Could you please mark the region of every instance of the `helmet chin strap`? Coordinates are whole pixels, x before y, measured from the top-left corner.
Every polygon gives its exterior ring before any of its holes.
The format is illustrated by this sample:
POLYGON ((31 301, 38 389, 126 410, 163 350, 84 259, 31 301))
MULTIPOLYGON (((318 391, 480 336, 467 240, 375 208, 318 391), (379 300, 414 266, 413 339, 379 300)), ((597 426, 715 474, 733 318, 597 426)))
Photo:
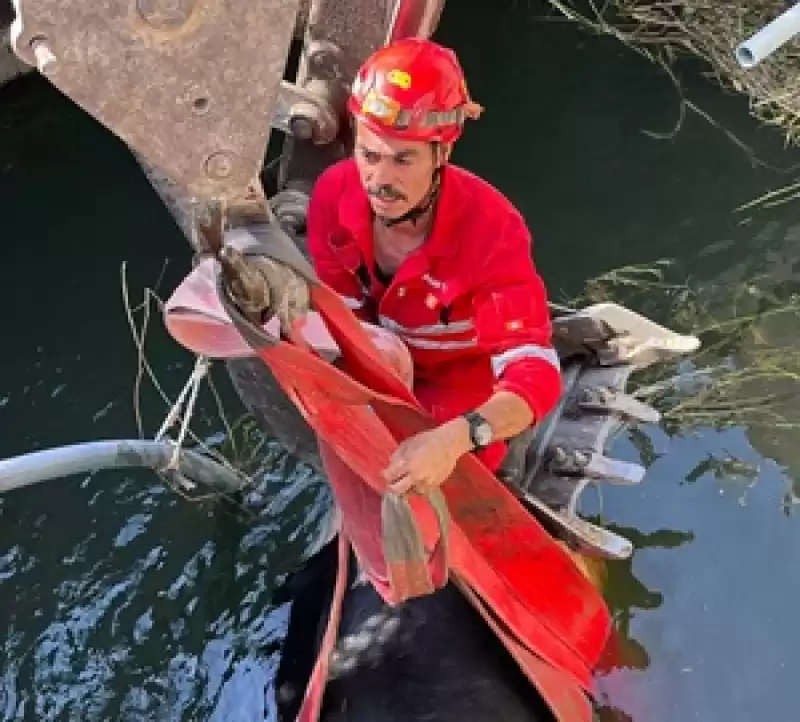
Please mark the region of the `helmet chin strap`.
POLYGON ((428 212, 435 202, 438 197, 440 189, 440 180, 442 168, 439 166, 434 171, 430 188, 421 201, 400 216, 393 218, 388 218, 384 216, 378 216, 378 219, 384 227, 389 228, 408 221, 414 224, 424 215, 428 212))

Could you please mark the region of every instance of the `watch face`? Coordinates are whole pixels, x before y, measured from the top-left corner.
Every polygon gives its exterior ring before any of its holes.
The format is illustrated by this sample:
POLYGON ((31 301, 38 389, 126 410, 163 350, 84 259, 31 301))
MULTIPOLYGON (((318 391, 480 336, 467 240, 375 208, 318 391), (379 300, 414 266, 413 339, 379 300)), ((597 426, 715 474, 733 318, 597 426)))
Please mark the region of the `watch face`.
POLYGON ((491 427, 486 423, 481 423, 475 427, 475 439, 479 446, 485 446, 491 443, 493 435, 491 427))

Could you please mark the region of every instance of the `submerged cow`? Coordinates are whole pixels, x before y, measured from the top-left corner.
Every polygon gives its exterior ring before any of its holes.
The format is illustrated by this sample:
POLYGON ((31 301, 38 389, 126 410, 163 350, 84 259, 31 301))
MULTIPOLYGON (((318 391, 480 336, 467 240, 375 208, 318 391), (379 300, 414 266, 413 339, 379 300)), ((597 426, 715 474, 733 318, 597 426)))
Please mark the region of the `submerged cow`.
MULTIPOLYGON (((337 648, 334 652, 320 722, 543 722, 556 722, 544 701, 478 614, 452 583, 434 594, 393 607, 386 605, 371 585, 353 577, 345 599, 337 648)), ((328 613, 336 572, 336 545, 332 542, 316 555, 290 582, 286 591, 294 599, 275 690, 280 722, 295 722, 319 648, 328 613)))

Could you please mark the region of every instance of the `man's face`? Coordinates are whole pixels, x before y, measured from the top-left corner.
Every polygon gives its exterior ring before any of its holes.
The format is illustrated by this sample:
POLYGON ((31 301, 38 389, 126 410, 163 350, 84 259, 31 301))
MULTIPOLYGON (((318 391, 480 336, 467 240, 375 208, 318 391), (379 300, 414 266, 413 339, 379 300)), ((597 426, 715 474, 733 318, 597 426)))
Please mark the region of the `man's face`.
POLYGON ((368 194, 373 211, 379 216, 387 218, 398 218, 420 202, 430 189, 433 173, 437 163, 436 152, 429 142, 405 141, 377 135, 359 121, 356 125, 355 157, 362 185, 368 194))

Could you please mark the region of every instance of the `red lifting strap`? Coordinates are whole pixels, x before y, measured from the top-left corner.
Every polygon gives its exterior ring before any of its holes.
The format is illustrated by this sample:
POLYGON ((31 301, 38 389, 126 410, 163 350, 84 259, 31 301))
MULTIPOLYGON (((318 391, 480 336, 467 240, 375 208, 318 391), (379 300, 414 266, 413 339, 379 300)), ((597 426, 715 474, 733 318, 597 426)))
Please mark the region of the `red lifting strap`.
MULTIPOLYGON (((606 642, 611 627, 610 614, 598 590, 586 579, 566 552, 549 535, 500 481, 470 453, 462 458, 442 489, 451 517, 449 546, 451 570, 475 591, 524 646, 556 668, 568 673, 584 690, 591 690, 591 672, 606 642)), ((335 367, 308 349, 287 341, 260 343, 252 334, 264 333, 242 316, 229 298, 221 298, 234 323, 270 369, 317 434, 358 478, 382 498, 386 487, 381 475, 399 441, 436 425, 395 372, 390 368, 356 317, 333 290, 318 282, 310 285, 312 306, 324 320, 342 355, 335 367)), ((418 517, 423 538, 432 547, 439 536, 436 521, 418 517)), ((357 554, 360 540, 350 537, 357 554)), ((221 281, 217 286, 223 297, 227 294, 221 281)), ((335 494, 339 491, 332 475, 335 494)))
POLYGON ((316 282, 310 284, 311 302, 342 353, 335 366, 302 343, 300 333, 290 333, 290 340, 278 340, 244 317, 235 306, 218 278, 217 291, 228 318, 196 326, 194 334, 217 333, 221 325, 232 323, 267 366, 317 434, 329 479, 342 514, 343 533, 372 583, 389 603, 432 591, 446 583, 448 573, 482 615, 554 711, 559 722, 590 722, 591 710, 586 692, 591 690, 592 672, 606 643, 611 626, 610 614, 597 588, 591 584, 568 555, 493 474, 472 454, 465 455, 440 490, 450 516, 449 522, 435 495, 426 499, 412 495, 402 500, 388 497, 382 474, 399 442, 436 425, 335 292, 316 282))

